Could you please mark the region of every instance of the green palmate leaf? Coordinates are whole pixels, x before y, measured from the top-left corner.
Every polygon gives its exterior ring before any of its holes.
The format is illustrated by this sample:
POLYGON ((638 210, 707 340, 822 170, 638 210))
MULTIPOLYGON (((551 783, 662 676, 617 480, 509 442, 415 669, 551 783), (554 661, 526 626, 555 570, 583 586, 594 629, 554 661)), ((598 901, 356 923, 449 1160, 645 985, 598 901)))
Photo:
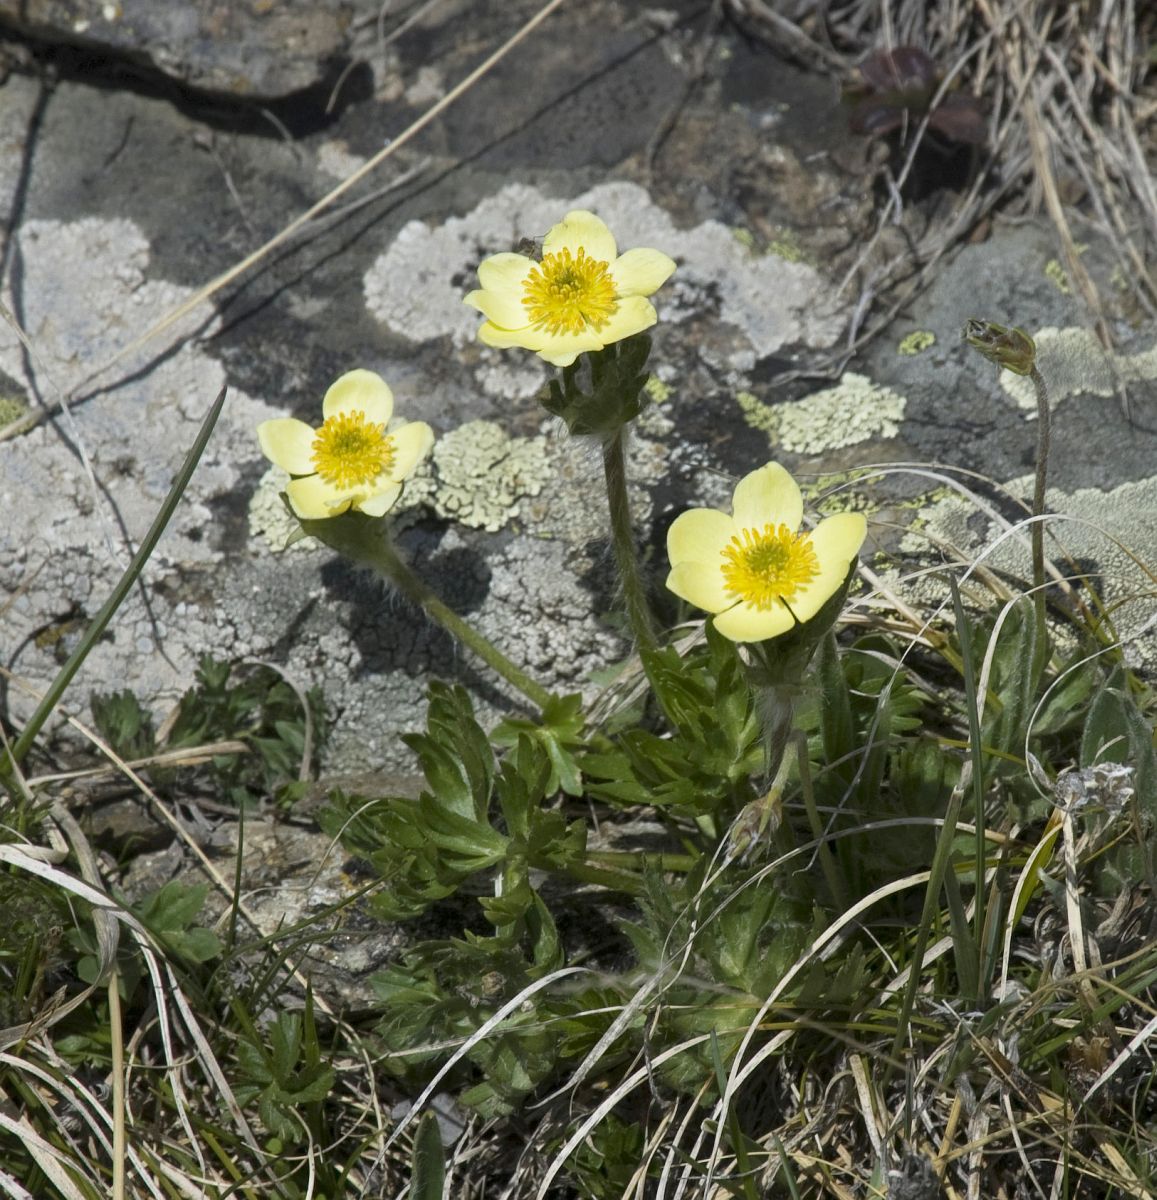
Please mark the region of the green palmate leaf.
POLYGON ((550 774, 545 789, 547 796, 561 789, 571 796, 582 796, 582 780, 578 757, 586 745, 582 732, 585 722, 581 695, 574 694, 563 697, 554 697, 542 711, 541 722, 507 717, 492 733, 492 741, 497 745, 514 746, 521 735, 527 734, 539 742, 549 758, 550 774))
POLYGON ((107 694, 91 693, 90 704, 95 727, 121 757, 131 760, 145 757, 152 754, 155 748, 155 732, 152 720, 135 695, 127 690, 107 694))
MULTIPOLYGON (((425 1063, 445 1056, 445 1050, 414 1051, 423 1045, 461 1041, 476 1031, 505 1003, 535 981, 563 966, 563 954, 550 912, 532 892, 523 912, 493 938, 468 934, 461 940, 424 943, 405 953, 401 963, 372 977, 371 982, 382 1001, 383 1020, 377 1029, 389 1054, 383 1065, 400 1076, 420 1075, 425 1063)), ((470 1052, 457 1075, 459 1082, 477 1075, 485 1081, 465 1093, 462 1100, 487 1113, 507 1112, 553 1071, 560 1051, 559 1037, 544 1017, 574 1011, 575 997, 554 998, 541 991, 533 1003, 519 1008, 470 1052)))
POLYGON ((463 688, 435 682, 430 685, 426 734, 407 736, 404 740, 417 753, 431 790, 442 806, 475 821, 485 820, 489 806, 494 770, 494 756, 484 732, 475 719, 469 695, 463 688))
MULTIPOLYGON (((583 1200, 617 1200, 632 1193, 639 1167, 645 1157, 645 1134, 641 1124, 625 1122, 610 1114, 598 1123, 574 1154, 570 1168, 571 1179, 583 1200)), ((656 1166, 650 1174, 657 1175, 660 1168, 656 1166)))
POLYGON ((336 1072, 324 1063, 313 1015, 312 995, 307 989, 306 1006, 302 1013, 280 1013, 262 1036, 238 1002, 231 1005, 244 1031, 237 1044, 238 1071, 241 1082, 235 1089, 238 1100, 243 1104, 257 1102, 261 1120, 271 1134, 288 1141, 301 1140, 308 1119, 297 1110, 305 1106, 318 1105, 327 1098, 333 1087, 336 1072))
POLYGON ((718 813, 728 820, 753 798, 751 779, 764 768, 761 728, 751 693, 734 645, 709 629, 706 641, 682 656, 672 647, 644 653, 648 674, 670 729, 657 734, 637 726, 623 733, 581 760, 591 794, 616 803, 647 803, 684 809, 688 815, 703 816, 718 813))
MULTIPOLYGON (((395 920, 419 914, 435 901, 452 895, 468 877, 503 863, 512 840, 490 823, 490 808, 496 792, 495 760, 489 742, 475 720, 468 695, 462 688, 432 684, 426 733, 406 738, 419 757, 429 787, 418 798, 388 797, 369 803, 334 792, 329 807, 319 815, 319 823, 330 836, 340 836, 349 848, 369 859, 388 885, 370 901, 382 916, 395 920)), ((531 824, 532 797, 519 773, 518 761, 502 770, 496 794, 527 827, 531 824)), ((540 800, 550 767, 544 751, 540 750, 525 770, 534 776, 534 804, 540 800)))
POLYGON ((871 973, 863 947, 854 944, 845 955, 827 962, 814 961, 810 966, 799 991, 798 1002, 803 1007, 827 1009, 855 1008, 862 1004, 865 996, 870 990, 871 973))

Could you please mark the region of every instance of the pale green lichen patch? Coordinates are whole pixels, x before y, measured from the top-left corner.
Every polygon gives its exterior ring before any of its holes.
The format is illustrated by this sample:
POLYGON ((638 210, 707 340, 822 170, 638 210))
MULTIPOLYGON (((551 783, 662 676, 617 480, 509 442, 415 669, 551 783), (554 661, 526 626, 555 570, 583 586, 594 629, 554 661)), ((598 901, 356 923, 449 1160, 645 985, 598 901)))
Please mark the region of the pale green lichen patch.
POLYGON ((644 391, 654 404, 663 404, 669 399, 672 390, 670 386, 662 381, 654 374, 650 374, 644 386, 644 391))
POLYGON ((10 394, 0 394, 0 429, 24 416, 30 410, 27 402, 22 396, 10 394))
POLYGON ((897 348, 898 353, 903 356, 916 356, 936 343, 936 335, 930 331, 918 330, 910 333, 901 340, 897 348))
POLYGON ((895 437, 906 409, 906 398, 888 388, 876 384, 865 376, 847 371, 836 387, 817 392, 798 401, 775 406, 764 404, 750 393, 740 393, 737 399, 749 425, 767 434, 773 450, 813 455, 858 444, 869 440, 895 437))
POLYGON ((801 480, 806 503, 827 515, 842 512, 854 511, 866 513, 876 511, 879 505, 857 486, 877 473, 874 468, 820 474, 809 481, 801 480))
POLYGON ((1071 288, 1068 275, 1064 268, 1058 259, 1053 258, 1048 261, 1045 268, 1045 275, 1063 295, 1071 295, 1071 288))
POLYGON ((438 438, 434 445, 428 469, 418 472, 407 486, 399 506, 404 509, 421 505, 442 517, 473 528, 496 532, 520 515, 520 502, 538 495, 550 476, 552 468, 550 443, 543 437, 511 437, 496 422, 475 419, 438 438))
POLYGON ((789 263, 802 263, 815 266, 813 256, 809 255, 792 231, 784 230, 779 237, 772 240, 768 243, 767 252, 789 263))
POLYGON ((736 400, 748 424, 753 428, 770 436, 779 428, 774 408, 762 402, 752 393, 748 391, 739 391, 736 396, 736 400))
MULTIPOLYGON (((1093 331, 1078 327, 1044 327, 1033 335, 1037 350, 1037 364, 1047 383, 1052 407, 1075 395, 1086 394, 1107 398, 1116 395, 1118 377, 1124 385, 1157 379, 1157 344, 1142 353, 1131 355, 1119 355, 1106 352, 1093 331)), ((1000 374, 1001 386, 1020 408, 1035 416, 1036 399, 1032 380, 1003 370, 1000 374)))

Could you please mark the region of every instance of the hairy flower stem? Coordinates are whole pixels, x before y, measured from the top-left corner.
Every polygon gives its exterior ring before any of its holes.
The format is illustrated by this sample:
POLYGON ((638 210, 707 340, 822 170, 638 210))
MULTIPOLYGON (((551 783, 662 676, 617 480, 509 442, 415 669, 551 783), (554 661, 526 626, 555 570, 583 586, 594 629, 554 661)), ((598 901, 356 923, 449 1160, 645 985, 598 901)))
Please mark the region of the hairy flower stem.
POLYGON ((1032 566, 1038 646, 1044 648, 1047 630, 1046 623, 1044 524, 1048 458, 1050 450, 1050 406, 1046 384, 1035 362, 1029 374, 1034 386, 1038 416, 1038 436, 1032 516, 1032 566))
POLYGON ((552 699, 551 693, 527 675, 486 638, 455 613, 420 579, 398 555, 385 528, 377 521, 354 513, 334 519, 302 521, 302 529, 353 561, 369 567, 394 586, 409 600, 423 609, 427 615, 484 662, 539 709, 543 709, 552 699))
POLYGON ((627 489, 624 427, 620 426, 603 444, 603 459, 614 551, 624 594, 629 621, 640 651, 653 651, 657 644, 650 607, 647 601, 638 559, 627 489))
POLYGON ((382 537, 375 567, 412 602, 421 606, 431 618, 490 667, 538 708, 543 710, 551 699, 551 694, 519 668, 486 638, 461 618, 434 593, 409 567, 398 555, 388 537, 382 537))

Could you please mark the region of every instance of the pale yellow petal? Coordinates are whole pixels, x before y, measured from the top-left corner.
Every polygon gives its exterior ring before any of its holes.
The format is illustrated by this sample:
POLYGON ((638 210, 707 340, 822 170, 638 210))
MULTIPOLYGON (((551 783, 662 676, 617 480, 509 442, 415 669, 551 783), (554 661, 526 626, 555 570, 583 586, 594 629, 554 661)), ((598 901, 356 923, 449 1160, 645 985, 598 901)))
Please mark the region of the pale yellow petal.
POLYGON ((257 427, 256 432, 262 452, 272 463, 293 475, 306 475, 315 471, 312 455, 312 445, 317 432, 313 428, 301 421, 293 418, 278 418, 261 422, 257 427))
POLYGON ((796 622, 786 607, 779 603, 766 611, 744 604, 738 604, 729 610, 714 617, 713 622, 717 631, 731 640, 738 642, 756 642, 779 636, 793 628, 796 622))
POLYGON ((556 366, 570 366, 580 353, 601 350, 605 344, 601 334, 589 330, 579 333, 552 334, 542 331, 538 333, 538 351, 541 357, 556 366))
POLYGON ((551 229, 543 240, 543 255, 559 253, 562 249, 568 249, 574 257, 580 248, 585 250, 587 258, 605 262, 609 264, 614 262, 617 257, 617 247, 613 236, 605 223, 591 212, 584 210, 571 210, 562 221, 551 229))
POLYGON ((617 301, 616 309, 607 322, 597 331, 602 345, 607 345, 624 339, 653 326, 657 320, 656 310, 644 296, 627 296, 617 301))
POLYGON ((635 295, 648 296, 657 290, 670 276, 676 268, 676 263, 667 255, 654 249, 638 248, 626 252, 611 265, 609 272, 620 296, 635 295))
POLYGON ((719 613, 736 603, 736 597, 724 587, 722 573, 718 565, 708 565, 701 562, 683 561, 673 566, 667 577, 666 586, 673 593, 699 608, 711 613, 719 613))
POLYGON ((521 298, 524 285, 530 273, 537 265, 534 260, 527 256, 510 252, 503 252, 484 259, 477 271, 482 290, 499 294, 509 295, 517 300, 521 298))
POLYGON ((798 529, 802 519, 802 498, 797 484, 787 470, 778 463, 771 462, 747 475, 737 484, 733 497, 733 511, 736 524, 743 529, 761 529, 767 524, 787 526, 793 532, 798 529))
POLYGON ((698 508, 688 510, 679 515, 669 528, 667 536, 667 550, 669 559, 673 566, 686 561, 713 564, 719 563, 724 549, 737 532, 737 528, 731 516, 716 509, 698 508))
POLYGON ((381 517, 392 508, 400 496, 403 489, 401 483, 396 483, 363 499, 355 499, 351 505, 354 509, 372 517, 381 517))
POLYGON ((464 299, 465 303, 481 312, 494 325, 508 329, 519 329, 527 326, 529 322, 529 315, 521 299, 521 293, 491 291, 480 289, 468 294, 464 299))
POLYGON ((393 444, 394 456, 390 471, 390 478, 396 482, 404 480, 410 476, 418 465, 429 453, 434 443, 434 433, 429 425, 421 421, 414 421, 390 431, 389 437, 393 444))
POLYGON ((861 513, 843 513, 824 519, 811 534, 812 546, 820 565, 819 573, 791 601, 791 608, 801 622, 811 620, 843 583, 852 561, 858 553, 866 536, 866 521, 861 513))
POLYGON ((295 512, 303 519, 323 519, 338 515, 348 508, 356 492, 342 491, 325 482, 318 475, 311 475, 304 478, 291 480, 286 487, 286 493, 295 512))
POLYGON ((484 344, 499 348, 507 348, 518 347, 534 351, 540 351, 547 337, 541 330, 531 326, 519 329, 502 328, 487 320, 477 331, 477 336, 484 344))
POLYGON ((327 419, 337 414, 359 411, 364 413, 367 423, 387 425, 393 413, 393 392, 382 378, 374 372, 363 369, 356 369, 344 374, 329 387, 323 400, 323 414, 327 419))

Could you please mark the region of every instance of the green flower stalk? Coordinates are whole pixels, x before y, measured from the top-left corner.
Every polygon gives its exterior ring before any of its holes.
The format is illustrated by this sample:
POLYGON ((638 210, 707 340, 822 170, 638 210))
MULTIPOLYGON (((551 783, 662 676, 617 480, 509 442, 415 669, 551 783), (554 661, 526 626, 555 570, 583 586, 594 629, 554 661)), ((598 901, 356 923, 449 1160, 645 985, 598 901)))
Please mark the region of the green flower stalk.
POLYGON ((653 617, 638 556, 627 486, 626 445, 629 423, 643 412, 649 400, 644 388, 649 377, 646 368, 652 341, 644 334, 605 348, 563 368, 561 381, 551 380, 540 399, 546 410, 562 419, 572 434, 597 436, 601 444, 612 543, 632 632, 640 650, 646 652, 657 647, 653 617), (589 368, 589 391, 580 383, 583 363, 589 368))
POLYGON ((256 433, 265 456, 292 476, 284 493, 303 530, 350 559, 376 571, 540 709, 551 701, 551 694, 515 665, 490 642, 457 615, 413 573, 397 553, 381 519, 399 499, 406 481, 433 447, 434 434, 425 422, 402 422, 393 417, 393 395, 385 381, 371 371, 357 369, 340 377, 328 390, 323 401, 323 423, 318 430, 292 417, 261 422, 256 433))
POLYGON ((991 362, 1018 375, 1029 377, 1034 385, 1038 417, 1038 437, 1032 513, 1033 519, 1031 534, 1033 583, 1038 645, 1044 648, 1046 632, 1044 525, 1048 457, 1050 448, 1051 414, 1047 387, 1036 363, 1036 344, 1029 334, 1018 327, 1008 328, 986 320, 970 318, 963 328, 962 339, 991 362))
POLYGON ((302 520, 302 529, 352 561, 370 568, 412 602, 540 710, 544 709, 552 700, 552 694, 516 665, 491 642, 459 616, 427 586, 401 558, 393 544, 386 523, 354 514, 335 520, 302 520))

